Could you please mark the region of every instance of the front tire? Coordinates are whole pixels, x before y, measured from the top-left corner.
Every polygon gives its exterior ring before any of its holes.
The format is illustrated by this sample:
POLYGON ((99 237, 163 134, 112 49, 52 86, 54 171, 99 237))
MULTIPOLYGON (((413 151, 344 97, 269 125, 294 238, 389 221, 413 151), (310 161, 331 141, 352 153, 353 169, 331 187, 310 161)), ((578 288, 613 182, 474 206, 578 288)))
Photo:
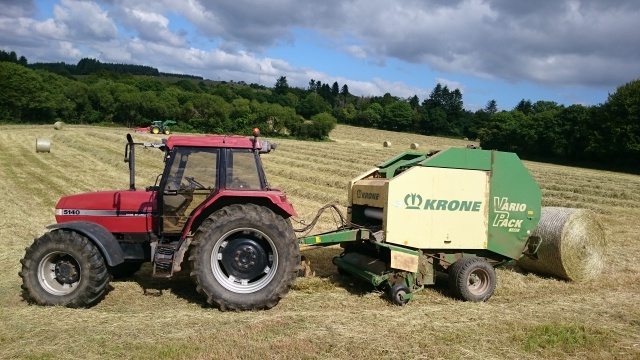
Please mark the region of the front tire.
POLYGON ((218 210, 203 222, 196 232, 189 261, 192 269, 191 276, 197 287, 197 291, 206 297, 208 303, 217 306, 222 310, 255 310, 272 308, 284 297, 297 277, 300 261, 299 247, 290 222, 265 207, 252 204, 236 204, 218 210))
POLYGON ((477 257, 462 258, 454 262, 448 269, 450 289, 457 298, 465 301, 480 302, 488 300, 492 295, 496 286, 496 278, 495 269, 485 259, 477 257))
POLYGON ((54 230, 36 239, 32 245, 26 249, 25 257, 21 260, 22 268, 19 274, 23 280, 22 286, 24 299, 37 304, 53 306, 58 305, 73 308, 90 306, 98 302, 105 294, 110 278, 104 259, 97 248, 85 237, 75 232, 64 230, 54 230))

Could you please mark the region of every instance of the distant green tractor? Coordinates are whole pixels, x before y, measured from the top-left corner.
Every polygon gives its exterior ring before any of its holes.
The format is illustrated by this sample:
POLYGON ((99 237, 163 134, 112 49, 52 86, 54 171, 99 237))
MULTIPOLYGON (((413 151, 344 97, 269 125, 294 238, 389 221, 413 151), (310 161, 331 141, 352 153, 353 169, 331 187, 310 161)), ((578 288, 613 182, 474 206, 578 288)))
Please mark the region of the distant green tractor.
POLYGON ((176 125, 177 123, 176 121, 172 120, 165 120, 164 122, 162 121, 153 121, 150 127, 150 131, 151 133, 156 134, 162 133, 168 135, 172 132, 171 131, 169 127, 171 125, 176 125))

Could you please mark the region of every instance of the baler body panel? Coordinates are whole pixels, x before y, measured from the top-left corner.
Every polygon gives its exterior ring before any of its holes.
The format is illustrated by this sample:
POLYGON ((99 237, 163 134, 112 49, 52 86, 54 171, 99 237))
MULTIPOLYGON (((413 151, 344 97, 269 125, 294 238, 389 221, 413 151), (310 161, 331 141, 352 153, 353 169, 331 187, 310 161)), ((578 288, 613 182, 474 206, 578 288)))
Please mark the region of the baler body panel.
POLYGON ((531 234, 539 221, 541 205, 541 190, 517 156, 511 153, 462 148, 450 148, 429 156, 411 152, 402 154, 355 178, 349 183, 350 222, 361 225, 379 224, 383 231, 382 241, 413 249, 444 251, 470 252, 487 251, 496 254, 495 260, 519 259, 531 234))
POLYGON ((487 244, 487 223, 489 188, 489 173, 485 171, 414 166, 394 178, 388 185, 389 191, 384 213, 385 242, 423 249, 485 249, 487 244))
POLYGON ((389 179, 376 178, 378 179, 367 179, 358 181, 352 188, 352 192, 353 196, 352 200, 352 204, 360 205, 364 205, 381 208, 385 207, 388 203, 387 199, 389 179))
POLYGON ((434 167, 453 168, 473 170, 486 170, 488 171, 492 169, 491 151, 485 151, 477 149, 455 148, 450 148, 437 153, 425 160, 421 165, 425 166, 434 167))
POLYGON ((488 228, 488 250, 501 254, 513 259, 518 259, 529 237, 533 232, 540 220, 542 194, 540 188, 515 153, 493 151, 493 163, 489 209, 490 214, 488 228))

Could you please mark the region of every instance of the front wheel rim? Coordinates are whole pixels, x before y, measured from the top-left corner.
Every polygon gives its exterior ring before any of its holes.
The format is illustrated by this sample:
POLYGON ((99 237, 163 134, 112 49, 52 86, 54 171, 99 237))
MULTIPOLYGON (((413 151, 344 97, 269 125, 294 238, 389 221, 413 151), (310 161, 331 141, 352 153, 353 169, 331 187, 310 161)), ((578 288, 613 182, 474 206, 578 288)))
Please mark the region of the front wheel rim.
POLYGON ((67 295, 75 291, 81 280, 81 274, 80 267, 75 258, 68 254, 63 252, 52 252, 44 257, 40 262, 38 268, 38 281, 44 290, 54 295, 61 296, 67 295))
POLYGON ((244 294, 256 292, 267 286, 274 278, 278 268, 278 253, 274 243, 269 236, 259 230, 251 228, 243 228, 231 230, 218 239, 211 252, 211 270, 217 282, 226 289, 235 293, 240 293, 244 294))

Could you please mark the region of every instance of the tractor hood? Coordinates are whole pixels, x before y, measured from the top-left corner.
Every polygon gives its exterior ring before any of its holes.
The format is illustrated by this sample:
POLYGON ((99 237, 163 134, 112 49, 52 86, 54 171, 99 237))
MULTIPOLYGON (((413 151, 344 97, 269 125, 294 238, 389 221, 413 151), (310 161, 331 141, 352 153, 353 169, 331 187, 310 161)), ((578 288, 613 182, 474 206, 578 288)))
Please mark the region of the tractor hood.
POLYGON ((156 192, 133 190, 118 190, 87 193, 62 197, 56 206, 56 219, 58 223, 80 220, 95 222, 103 226, 112 232, 130 233, 135 232, 145 232, 150 228, 152 215, 156 208, 156 192))

